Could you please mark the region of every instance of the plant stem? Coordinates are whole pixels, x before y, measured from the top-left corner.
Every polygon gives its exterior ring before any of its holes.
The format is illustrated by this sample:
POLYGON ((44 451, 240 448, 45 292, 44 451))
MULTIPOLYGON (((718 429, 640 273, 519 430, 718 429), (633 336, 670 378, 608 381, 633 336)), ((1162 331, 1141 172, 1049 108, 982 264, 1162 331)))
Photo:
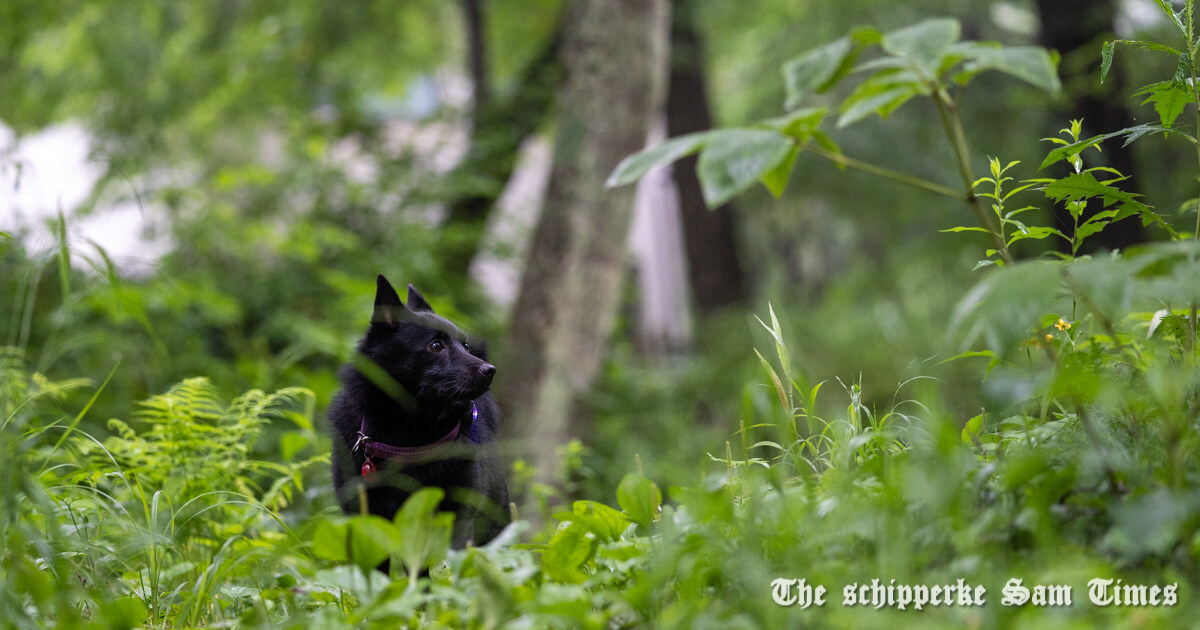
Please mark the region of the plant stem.
POLYGON ((933 94, 933 99, 937 107, 944 131, 954 150, 960 176, 964 182, 965 194, 960 196, 971 206, 981 224, 991 235, 997 251, 1006 264, 1011 264, 1013 260, 1007 248, 1005 241, 992 217, 987 211, 973 191, 974 178, 971 171, 969 157, 969 149, 964 131, 956 107, 950 102, 949 95, 939 86, 933 94))
MULTIPOLYGON (((1194 352, 1197 345, 1197 303, 1193 300, 1190 311, 1187 349, 1189 357, 1195 358, 1194 352)), ((1190 84, 1194 106, 1197 133, 1200 134, 1200 94, 1197 90, 1197 61, 1193 55, 1191 66, 1191 79, 1190 84)), ((1193 19, 1193 2, 1189 1, 1186 5, 1187 9, 1187 29, 1188 49, 1191 50, 1195 47, 1193 19)), ((1197 216, 1193 236, 1193 240, 1200 240, 1200 197, 1199 195, 1196 210, 1197 216)), ((1197 153, 1198 167, 1200 167, 1200 141, 1195 143, 1197 153)))
POLYGON ((815 145, 808 145, 803 148, 816 155, 842 165, 909 185, 931 192, 959 200, 965 200, 964 195, 953 189, 919 177, 913 176, 852 158, 839 153, 833 152, 815 145))

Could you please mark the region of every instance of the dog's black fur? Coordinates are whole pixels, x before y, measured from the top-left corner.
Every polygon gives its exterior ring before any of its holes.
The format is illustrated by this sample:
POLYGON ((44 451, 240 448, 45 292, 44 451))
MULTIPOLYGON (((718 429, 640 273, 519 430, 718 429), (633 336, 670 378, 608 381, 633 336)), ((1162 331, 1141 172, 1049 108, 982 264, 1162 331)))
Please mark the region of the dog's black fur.
POLYGON ((344 512, 351 514, 361 513, 359 493, 364 482, 368 512, 391 519, 411 493, 423 486, 443 487, 447 495, 438 509, 456 513, 453 544, 459 548, 487 543, 510 521, 504 468, 494 446, 500 412, 489 389, 496 369, 488 362, 484 343, 471 342, 454 324, 436 314, 419 292, 409 284, 407 307, 383 275, 378 276, 374 317, 357 350, 371 379, 353 363, 345 365, 339 374, 343 386, 331 403, 328 416, 333 432, 333 484, 344 512), (367 435, 374 441, 401 447, 428 445, 451 432, 455 422, 462 421, 462 430, 442 459, 412 465, 374 457, 377 471, 366 477, 361 474, 366 455, 355 447, 364 417, 367 435), (472 402, 478 410, 477 420, 471 421, 472 402), (369 365, 382 369, 382 379, 369 365))

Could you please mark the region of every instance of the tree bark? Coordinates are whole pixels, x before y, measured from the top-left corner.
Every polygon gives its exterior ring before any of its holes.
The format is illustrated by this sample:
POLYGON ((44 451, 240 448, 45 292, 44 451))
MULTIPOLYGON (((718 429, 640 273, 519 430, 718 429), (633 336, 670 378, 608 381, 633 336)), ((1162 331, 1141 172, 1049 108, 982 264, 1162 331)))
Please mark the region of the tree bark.
POLYGON ((490 82, 487 61, 487 52, 485 32, 484 14, 481 7, 481 0, 462 0, 463 13, 467 28, 468 58, 473 86, 473 106, 475 111, 488 102, 490 95, 490 82))
MULTIPOLYGON (((1113 39, 1112 30, 1118 8, 1116 0, 1037 0, 1037 8, 1041 21, 1041 43, 1060 52, 1064 61, 1061 72, 1064 84, 1072 96, 1069 117, 1083 119, 1085 138, 1134 126, 1134 119, 1128 108, 1120 104, 1127 100, 1119 70, 1114 68, 1103 86, 1099 85, 1099 73, 1101 42, 1106 38, 1113 39)), ((1107 249, 1119 249, 1146 240, 1139 217, 1134 216, 1109 225, 1096 238, 1107 249)), ((1136 192, 1133 176, 1135 168, 1132 151, 1115 143, 1106 143, 1103 154, 1091 153, 1091 160, 1099 154, 1106 164, 1132 179, 1121 183, 1122 188, 1136 192)), ((1056 207, 1054 211, 1058 223, 1068 231, 1073 227, 1073 221, 1065 210, 1056 207)), ((1089 215, 1099 211, 1099 207, 1089 207, 1086 211, 1089 215)))
MULTIPOLYGON (((746 294, 744 273, 738 257, 735 242, 736 231, 733 204, 726 204, 710 211, 704 203, 699 182, 695 172, 697 156, 690 156, 674 163, 672 171, 679 197, 680 213, 683 225, 690 288, 697 313, 703 316, 742 301, 746 294)), ((694 26, 694 0, 674 0, 671 33, 671 60, 667 102, 667 129, 669 137, 710 129, 713 124, 708 98, 703 63, 703 44, 694 26)))
POLYGON ((534 235, 513 315, 508 351, 498 385, 511 430, 544 482, 557 477, 555 449, 583 428, 572 412, 575 396, 590 385, 605 357, 617 309, 634 197, 634 187, 605 190, 604 181, 622 158, 643 149, 654 116, 661 114, 663 85, 666 73, 669 7, 666 0, 577 0, 570 5, 563 43, 563 62, 568 74, 559 96, 560 109, 554 161, 545 206, 534 235))

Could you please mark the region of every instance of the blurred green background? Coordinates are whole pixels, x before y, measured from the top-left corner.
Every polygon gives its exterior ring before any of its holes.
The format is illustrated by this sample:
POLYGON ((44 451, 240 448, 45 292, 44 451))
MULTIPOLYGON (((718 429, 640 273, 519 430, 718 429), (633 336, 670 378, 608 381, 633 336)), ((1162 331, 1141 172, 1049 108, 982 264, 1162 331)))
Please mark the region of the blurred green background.
MULTIPOLYGON (((555 52, 564 20, 564 2, 411 2, 5 3, 0 24, 0 120, 4 125, 1 264, 0 313, 8 344, 24 349, 29 366, 53 376, 98 376, 121 364, 89 418, 128 417, 131 403, 192 375, 205 374, 223 391, 304 385, 324 407, 367 317, 374 273, 420 287, 438 309, 489 339, 503 373, 512 302, 552 156, 556 87, 562 79, 555 52), (61 215, 73 263, 69 279, 53 271, 61 215), (464 206, 489 219, 478 246, 461 245, 481 228, 454 214, 464 206), (476 82, 486 91, 487 107, 472 102, 476 82)), ((968 220, 960 204, 853 171, 842 171, 805 153, 783 198, 774 201, 762 188, 738 198, 728 211, 731 229, 711 244, 736 253, 735 286, 699 305, 685 275, 668 271, 706 262, 677 248, 653 261, 630 254, 616 329, 600 377, 583 397, 571 431, 589 447, 580 474, 608 488, 637 456, 660 477, 686 481, 706 466, 695 455, 721 449, 745 404, 765 404, 753 348, 769 340, 753 318, 773 303, 794 346, 797 368, 810 379, 859 383, 871 404, 890 402, 898 384, 919 373, 941 378, 952 410, 964 419, 978 412, 978 374, 933 366, 960 350, 946 334, 948 314, 969 283, 982 239, 936 232, 968 220), (667 315, 647 322, 638 274, 659 274, 678 298, 667 315)), ((1056 99, 999 75, 981 77, 962 107, 980 171, 987 155, 1034 165, 1047 147, 1037 141, 1087 113, 1097 95, 1112 94, 1101 114, 1142 118, 1148 113, 1120 90, 1164 69, 1155 57, 1130 55, 1103 87, 1095 76, 1101 39, 1165 27, 1146 1, 1073 3, 964 0, 727 3, 676 1, 674 20, 688 27, 671 69, 698 71, 704 86, 679 98, 705 101, 715 126, 742 124, 781 112, 780 63, 861 23, 891 29, 923 16, 955 15, 968 36, 1011 44, 1046 43, 1061 50, 1066 91, 1056 99), (1066 12, 1079 18, 1068 30, 1046 30, 1066 12)), ((847 154, 952 184, 953 160, 927 103, 912 102, 885 121, 875 118, 835 134, 847 154)), ((1125 158, 1137 185, 1167 193, 1158 205, 1169 209, 1187 197, 1173 168, 1183 147, 1152 139, 1125 158)), ((662 224, 640 230, 652 249, 679 235, 678 217, 668 213, 662 224)))

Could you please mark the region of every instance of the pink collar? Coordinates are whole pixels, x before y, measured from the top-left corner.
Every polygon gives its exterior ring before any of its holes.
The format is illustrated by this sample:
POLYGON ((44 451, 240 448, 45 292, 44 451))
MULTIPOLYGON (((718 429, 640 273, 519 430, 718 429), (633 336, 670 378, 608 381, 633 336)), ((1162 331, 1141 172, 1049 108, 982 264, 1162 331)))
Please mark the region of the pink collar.
MULTIPOLYGON (((366 417, 363 416, 355 449, 362 448, 366 456, 366 461, 363 467, 363 476, 375 471, 375 465, 372 459, 376 457, 408 464, 427 462, 434 459, 454 441, 459 435, 463 424, 461 420, 443 437, 429 444, 413 447, 401 447, 375 441, 366 434, 366 417)), ((478 409, 472 402, 471 423, 478 418, 478 409)))

